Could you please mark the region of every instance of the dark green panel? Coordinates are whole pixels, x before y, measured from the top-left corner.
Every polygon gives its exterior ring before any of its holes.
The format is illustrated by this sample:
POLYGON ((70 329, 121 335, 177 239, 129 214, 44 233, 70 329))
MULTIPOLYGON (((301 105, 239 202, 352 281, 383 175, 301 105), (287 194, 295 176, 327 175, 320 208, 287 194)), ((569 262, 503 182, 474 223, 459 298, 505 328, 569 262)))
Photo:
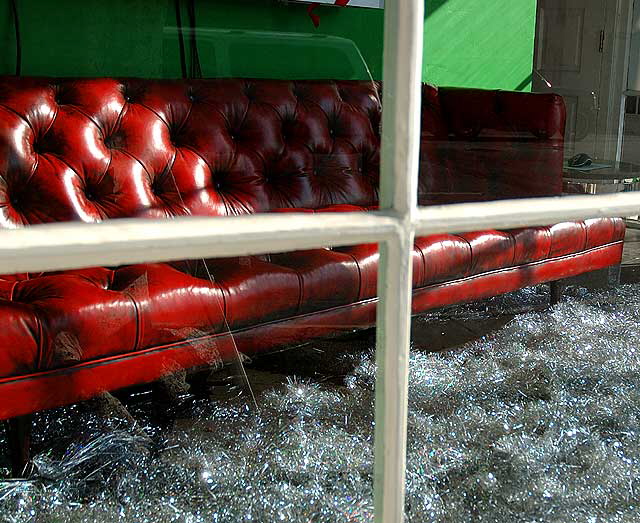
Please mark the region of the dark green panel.
MULTIPOLYGON (((203 31, 200 56, 204 72, 210 76, 227 75, 229 67, 242 76, 265 76, 285 78, 306 77, 368 77, 362 64, 367 63, 376 79, 381 76, 383 11, 357 8, 318 7, 316 11, 322 18, 319 29, 315 29, 303 5, 288 5, 271 0, 199 0, 197 4, 198 25, 203 31), (243 47, 236 44, 221 71, 206 35, 207 29, 220 30, 232 29, 278 33, 297 33, 306 38, 303 43, 291 41, 289 46, 281 45, 265 48, 262 44, 255 46, 255 38, 248 38, 243 47), (319 41, 316 50, 308 37, 313 35, 336 37, 333 42, 319 41), (358 49, 365 59, 357 57, 357 67, 345 65, 345 56, 352 60, 358 49)), ((67 76, 111 76, 175 77, 180 75, 175 26, 175 13, 173 0, 84 0, 20 0, 19 4, 23 42, 23 74, 67 76)), ((8 1, 2 0, 0 11, 0 42, 4 51, 0 60, 0 72, 11 73, 14 68, 13 28, 8 1)))
MULTIPOLYGON (((129 75, 159 76, 162 71, 162 31, 167 13, 168 2, 147 0, 111 0, 107 1, 87 0, 60 0, 53 2, 46 0, 19 0, 19 5, 23 45, 23 75, 45 75, 68 76, 129 75)), ((3 56, 3 70, 10 73, 13 68, 13 45, 10 45, 10 57, 3 56)), ((2 25, 2 40, 6 41, 7 32, 13 35, 13 27, 8 15, 2 25)), ((3 11, 9 14, 8 2, 4 2, 3 11)))

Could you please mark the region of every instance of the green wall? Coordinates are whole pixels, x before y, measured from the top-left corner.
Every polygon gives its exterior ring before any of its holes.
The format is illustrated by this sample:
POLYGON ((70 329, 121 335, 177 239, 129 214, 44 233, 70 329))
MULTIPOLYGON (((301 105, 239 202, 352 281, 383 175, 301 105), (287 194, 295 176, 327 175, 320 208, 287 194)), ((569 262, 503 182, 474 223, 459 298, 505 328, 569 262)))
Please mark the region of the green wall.
MULTIPOLYGON (((364 62, 375 79, 382 77, 383 12, 379 10, 352 8, 343 9, 321 6, 316 9, 321 18, 320 28, 314 29, 303 5, 284 5, 274 0, 198 0, 198 26, 206 30, 198 39, 203 74, 210 76, 254 76, 292 78, 314 77, 363 78, 368 76, 364 62), (286 41, 274 39, 272 34, 288 32, 286 41)), ((19 0, 23 40, 23 75, 79 76, 113 75, 118 76, 175 77, 180 75, 173 0, 57 0, 19 0)), ((512 89, 528 89, 530 80, 535 20, 535 0, 426 0, 424 32, 425 42, 424 79, 437 84, 512 89)), ((14 66, 13 28, 8 0, 0 1, 0 73, 12 73, 14 66)))
POLYGON ((437 85, 464 86, 525 90, 530 90, 533 58, 536 12, 536 0, 426 0, 424 38, 423 79, 437 85))

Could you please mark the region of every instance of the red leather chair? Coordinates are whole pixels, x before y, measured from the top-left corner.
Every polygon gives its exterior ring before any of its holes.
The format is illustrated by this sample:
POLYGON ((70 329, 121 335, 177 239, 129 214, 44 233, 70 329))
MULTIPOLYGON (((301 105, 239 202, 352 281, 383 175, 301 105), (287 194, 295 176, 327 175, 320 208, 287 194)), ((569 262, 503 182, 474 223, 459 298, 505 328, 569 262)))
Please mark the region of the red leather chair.
MULTIPOLYGON (((0 79, 0 226, 6 228, 70 220, 92 222, 123 217, 168 217, 191 214, 214 216, 292 210, 309 212, 366 211, 377 206, 381 108, 378 84, 365 82, 239 80, 235 79, 175 81, 4 77, 0 79)), ((377 245, 360 245, 249 257, 94 268, 42 274, 17 274, 0 276, 0 419, 13 418, 91 397, 99 392, 151 381, 170 371, 230 358, 235 348, 249 354, 375 323, 377 245)), ((565 113, 561 98, 554 95, 424 87, 420 200, 424 204, 559 194, 562 186, 562 154, 565 113)), ((595 219, 529 228, 417 237, 413 253, 414 313, 457 302, 477 299, 620 263, 624 225, 621 219, 595 219)), ((25 417, 11 422, 16 471, 24 457, 25 417)))

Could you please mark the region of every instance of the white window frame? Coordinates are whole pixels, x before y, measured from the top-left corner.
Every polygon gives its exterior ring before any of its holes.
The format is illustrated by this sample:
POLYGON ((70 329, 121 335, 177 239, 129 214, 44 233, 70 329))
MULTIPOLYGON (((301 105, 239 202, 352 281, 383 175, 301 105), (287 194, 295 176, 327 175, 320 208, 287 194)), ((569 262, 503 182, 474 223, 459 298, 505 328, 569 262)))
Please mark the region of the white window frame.
POLYGON ((375 446, 375 508, 377 523, 398 523, 403 522, 407 412, 408 369, 411 299, 411 253, 414 235, 539 225, 593 217, 636 215, 640 208, 640 194, 631 192, 608 195, 536 198, 479 203, 468 203, 418 208, 416 203, 420 126, 423 0, 398 0, 387 2, 385 12, 384 81, 381 182, 381 210, 367 213, 275 214, 217 218, 179 217, 172 220, 111 220, 99 224, 65 223, 37 225, 22 229, 0 231, 0 274, 182 259, 246 255, 338 245, 378 242, 382 248, 378 280, 377 359, 375 446))

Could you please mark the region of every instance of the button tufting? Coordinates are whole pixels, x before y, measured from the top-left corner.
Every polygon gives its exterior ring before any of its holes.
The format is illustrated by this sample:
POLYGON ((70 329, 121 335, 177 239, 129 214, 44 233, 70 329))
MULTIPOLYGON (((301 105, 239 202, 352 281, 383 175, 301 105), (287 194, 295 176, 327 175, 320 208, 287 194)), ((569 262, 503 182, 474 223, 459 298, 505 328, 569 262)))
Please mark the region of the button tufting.
POLYGON ((125 137, 121 131, 117 131, 112 134, 104 138, 104 143, 106 148, 110 149, 114 149, 123 147, 125 137))
POLYGON ((178 133, 176 129, 170 126, 169 131, 169 140, 171 144, 175 147, 178 147, 179 142, 178 137, 178 133))
POLYGON ((255 88, 253 84, 247 84, 244 89, 244 94, 247 99, 251 102, 255 99, 255 88))
POLYGON ((19 194, 12 193, 9 197, 9 203, 15 208, 19 207, 22 202, 22 196, 19 194))

